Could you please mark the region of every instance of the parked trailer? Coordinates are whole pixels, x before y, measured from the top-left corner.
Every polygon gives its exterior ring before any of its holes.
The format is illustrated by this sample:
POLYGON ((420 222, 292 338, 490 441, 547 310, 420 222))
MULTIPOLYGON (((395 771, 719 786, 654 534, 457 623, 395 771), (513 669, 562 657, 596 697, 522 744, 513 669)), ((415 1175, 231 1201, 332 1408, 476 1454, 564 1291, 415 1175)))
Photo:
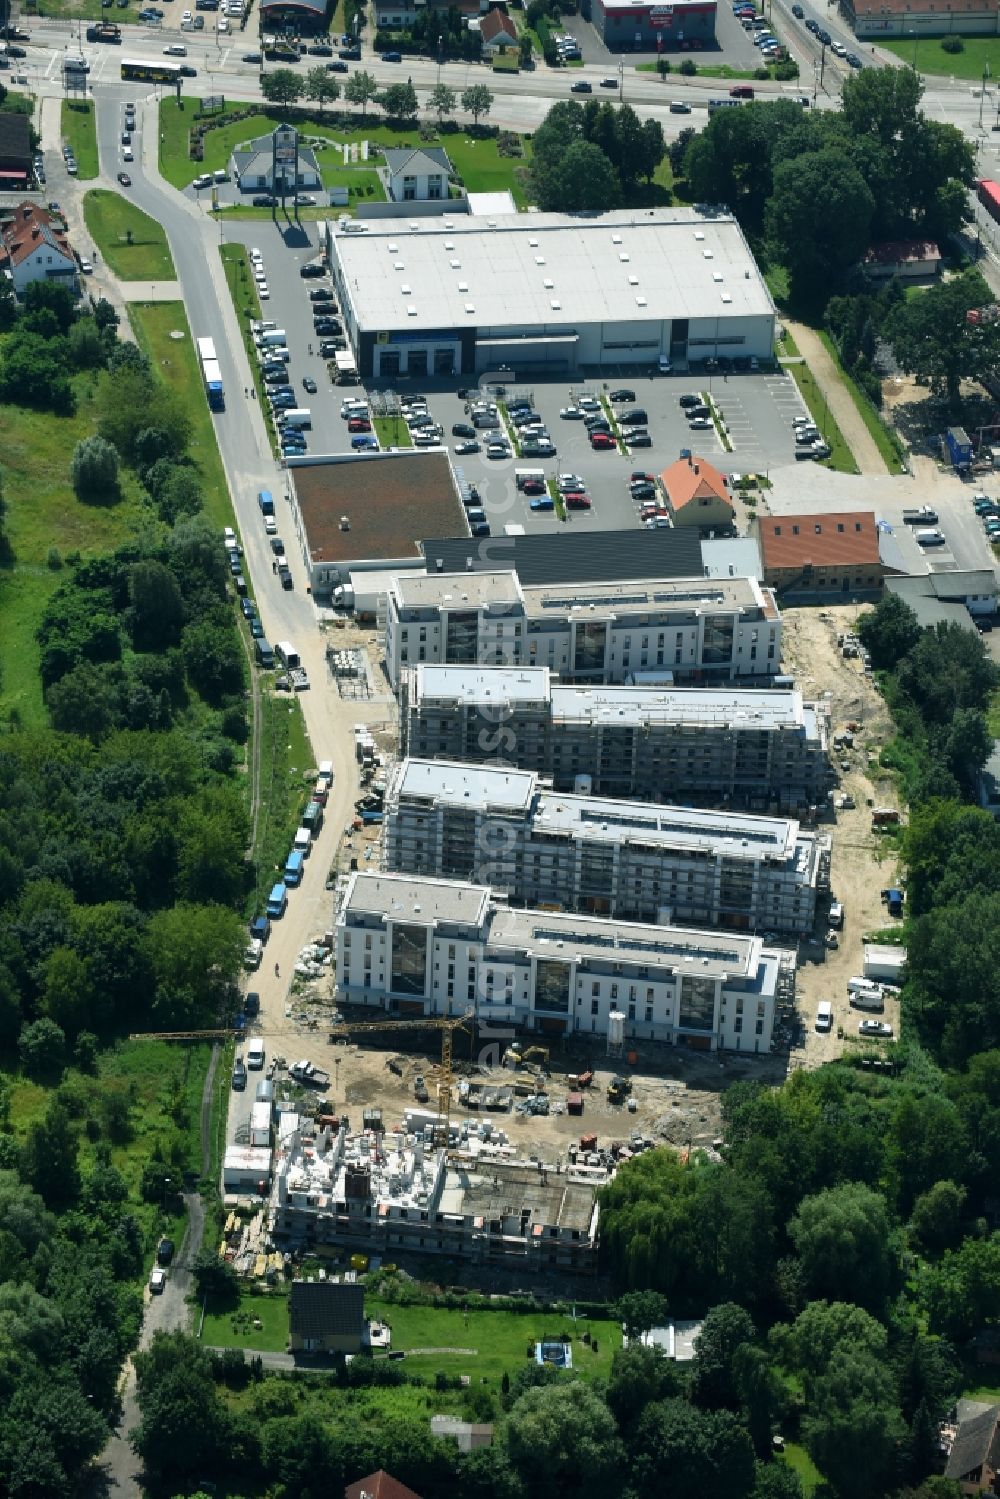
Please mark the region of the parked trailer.
POLYGON ((204 386, 210 409, 214 411, 225 410, 224 390, 220 366, 217 358, 214 341, 206 337, 196 339, 197 350, 204 386))
POLYGON ((973 449, 971 441, 963 427, 952 427, 946 433, 945 440, 952 466, 959 472, 967 470, 971 467, 973 456, 973 449))
POLYGON ((988 179, 982 179, 977 182, 977 195, 980 202, 994 219, 1000 222, 1000 184, 988 179))

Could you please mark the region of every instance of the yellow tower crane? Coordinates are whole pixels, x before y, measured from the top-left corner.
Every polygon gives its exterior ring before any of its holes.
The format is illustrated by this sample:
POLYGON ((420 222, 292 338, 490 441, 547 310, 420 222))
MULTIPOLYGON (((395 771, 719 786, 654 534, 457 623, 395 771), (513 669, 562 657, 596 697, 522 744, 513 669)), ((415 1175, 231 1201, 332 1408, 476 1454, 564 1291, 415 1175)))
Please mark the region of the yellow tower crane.
POLYGON ((346 1039, 355 1035, 388 1031, 440 1030, 442 1034, 440 1070, 441 1075, 437 1085, 438 1111, 443 1117, 443 1143, 448 1146, 450 1131, 450 1112, 452 1097, 452 1065, 454 1032, 464 1028, 476 1012, 470 1007, 462 1015, 450 1017, 402 1019, 341 1024, 330 1028, 330 1040, 346 1039))

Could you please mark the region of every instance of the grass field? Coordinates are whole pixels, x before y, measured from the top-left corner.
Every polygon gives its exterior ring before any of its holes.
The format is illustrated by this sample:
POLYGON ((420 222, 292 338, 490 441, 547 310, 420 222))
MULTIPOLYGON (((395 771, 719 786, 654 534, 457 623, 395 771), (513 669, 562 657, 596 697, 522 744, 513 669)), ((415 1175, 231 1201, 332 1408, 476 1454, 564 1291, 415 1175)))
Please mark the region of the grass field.
POLYGON ((413 446, 407 425, 401 415, 387 417, 373 417, 373 429, 379 441, 381 447, 409 448, 413 446))
POLYGON ((803 1499, 811 1499, 815 1491, 823 1482, 822 1478, 805 1449, 795 1444, 785 1442, 784 1462, 798 1474, 802 1487, 803 1499))
MULTIPOLYGON (((988 62, 991 76, 995 80, 1000 70, 1000 37, 963 37, 963 51, 954 55, 945 52, 941 44, 945 37, 917 39, 916 46, 916 66, 919 73, 942 75, 981 82, 985 68, 988 62)), ((879 43, 880 47, 892 52, 910 66, 914 63, 914 43, 912 39, 884 40, 879 43)), ((990 121, 996 105, 995 92, 992 103, 987 99, 983 121, 990 121)))
POLYGON ((906 472, 906 465, 897 442, 887 428, 872 404, 843 367, 835 344, 826 332, 818 329, 818 335, 835 364, 842 382, 851 396, 855 406, 885 462, 890 474, 900 475, 906 472))
POLYGON ((120 279, 151 281, 175 280, 176 274, 164 232, 156 222, 119 193, 106 190, 91 190, 84 197, 84 214, 88 229, 111 268, 120 279))
POLYGON ((288 1343, 288 1294, 283 1288, 272 1293, 255 1293, 244 1291, 236 1311, 207 1309, 200 1340, 208 1346, 244 1348, 255 1351, 285 1351, 288 1343))
POLYGON ((25 725, 45 723, 35 632, 49 597, 66 575, 65 569, 50 567, 51 552, 64 559, 75 551, 85 556, 105 552, 140 534, 150 526, 149 512, 142 503, 140 487, 126 470, 121 475, 121 500, 114 506, 87 506, 78 500, 69 481, 70 460, 76 443, 94 433, 94 376, 83 373, 72 378, 77 410, 70 416, 60 416, 0 403, 0 461, 7 512, 6 526, 13 553, 13 565, 0 570, 0 711, 5 716, 13 712, 25 725))
POLYGON ((182 303, 130 303, 129 315, 137 340, 150 358, 153 366, 182 402, 191 422, 192 436, 188 451, 199 470, 206 515, 221 528, 232 523, 232 506, 216 440, 212 416, 203 389, 196 353, 182 303), (175 340, 170 335, 179 330, 185 336, 175 340))
MULTIPOLYGON (((498 1387, 504 1372, 512 1375, 526 1362, 528 1345, 545 1338, 558 1339, 564 1333, 572 1335, 573 1372, 588 1380, 608 1377, 614 1352, 621 1347, 622 1337, 618 1322, 584 1320, 548 1313, 526 1314, 504 1311, 462 1311, 425 1306, 403 1307, 366 1296, 365 1315, 391 1324, 393 1350, 406 1352, 405 1369, 433 1377, 439 1370, 451 1375, 471 1375, 498 1387), (597 1353, 581 1340, 585 1330, 597 1339, 597 1353), (440 1349, 468 1349, 472 1352, 434 1352, 440 1349)), ((283 1294, 256 1296, 244 1293, 237 1312, 224 1311, 207 1315, 202 1338, 206 1344, 272 1351, 285 1349, 287 1334, 287 1303, 283 1294), (258 1329, 253 1326, 254 1316, 263 1324, 258 1329)))
MULTIPOLYGON (((823 465, 839 472, 857 474, 859 470, 852 454, 809 367, 805 362, 787 364, 787 368, 795 380, 818 429, 823 435, 831 450, 830 458, 823 460, 823 465)), ((791 335, 786 331, 780 352, 792 357, 798 357, 799 352, 791 335)))
POLYGON ((61 132, 63 141, 74 149, 78 165, 78 180, 96 179, 99 173, 99 164, 94 107, 92 102, 63 100, 61 107, 61 132))
MULTIPOLYGON (((199 171, 217 170, 227 163, 235 144, 283 122, 281 111, 268 112, 209 131, 204 139, 204 163, 193 164, 188 155, 189 131, 194 122, 195 105, 191 99, 182 100, 180 108, 174 98, 160 101, 160 171, 176 187, 185 187, 199 171)), ((495 138, 480 139, 462 132, 442 134, 437 140, 443 145, 469 192, 510 189, 519 208, 526 206, 527 197, 514 173, 528 161, 531 144, 525 143, 525 155, 520 158, 500 157, 495 138)), ((364 122, 357 113, 349 126, 334 122, 302 124, 303 134, 326 138, 332 143, 367 139, 373 147, 421 145, 418 129, 397 130, 381 123, 377 113, 364 122)), ((357 197, 381 200, 384 196, 370 163, 344 168, 339 152, 333 144, 318 153, 326 185, 347 184, 357 197)), ((240 208, 232 212, 250 216, 270 217, 270 209, 240 208)), ((303 217, 328 217, 328 210, 319 207, 300 210, 303 217)))
POLYGON ((256 888, 247 901, 247 915, 255 915, 262 909, 266 895, 282 871, 314 778, 310 773, 316 766, 298 700, 286 694, 274 694, 268 691, 262 694, 257 730, 261 735, 261 814, 254 856, 257 870, 256 888))

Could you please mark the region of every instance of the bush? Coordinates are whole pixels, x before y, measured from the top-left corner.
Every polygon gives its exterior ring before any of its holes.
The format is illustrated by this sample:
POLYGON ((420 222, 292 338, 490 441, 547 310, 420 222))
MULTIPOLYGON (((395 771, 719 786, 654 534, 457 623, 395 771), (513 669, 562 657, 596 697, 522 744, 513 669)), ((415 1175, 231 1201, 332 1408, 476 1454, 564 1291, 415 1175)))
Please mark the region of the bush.
POLYGON ((964 51, 964 43, 961 37, 950 35, 942 40, 941 45, 944 52, 950 55, 954 55, 959 54, 964 51))
POLYGON ((71 463, 71 475, 75 493, 82 500, 116 498, 118 490, 118 454, 113 444, 99 435, 81 440, 76 444, 71 463))
POLYGON ((695 76, 697 72, 696 65, 693 60, 689 58, 685 58, 680 64, 678 70, 681 75, 687 77, 695 76))

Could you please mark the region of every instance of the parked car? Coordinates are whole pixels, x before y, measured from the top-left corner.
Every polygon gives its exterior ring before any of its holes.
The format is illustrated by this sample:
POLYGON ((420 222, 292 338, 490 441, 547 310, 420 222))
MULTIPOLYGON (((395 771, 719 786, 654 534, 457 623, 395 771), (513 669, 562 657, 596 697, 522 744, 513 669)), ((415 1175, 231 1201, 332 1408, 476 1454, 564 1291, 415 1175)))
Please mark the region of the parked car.
POLYGON ((613 403, 635 401, 636 397, 636 392, 628 388, 619 388, 610 391, 610 398, 613 403))
POLYGON ((150 1274, 149 1283, 150 1289, 152 1294, 160 1294, 164 1291, 167 1279, 166 1272, 162 1269, 154 1267, 150 1274))
POLYGON ((128 173, 122 172, 117 173, 117 180, 122 187, 131 187, 131 179, 128 173))
POLYGON ((893 1033, 892 1025, 884 1021, 866 1019, 859 1022, 858 1031, 861 1036, 892 1037, 893 1033))
POLYGON ((603 431, 595 431, 590 434, 590 442, 593 450, 600 451, 613 450, 616 445, 614 440, 610 433, 603 431))
POLYGON ((252 206, 271 207, 277 206, 279 200, 275 195, 269 194, 262 194, 252 197, 252 206))
POLYGON ((592 87, 591 83, 585 80, 578 80, 571 85, 571 92, 581 94, 592 94, 592 87))
POLYGON ((299 270, 300 277, 305 279, 317 277, 320 277, 326 274, 326 267, 322 263, 316 262, 310 262, 301 266, 299 270))
POLYGON ((692 430, 709 430, 713 425, 710 417, 700 416, 689 419, 689 428, 692 430))
POLYGON ((475 440, 466 440, 455 445, 454 449, 455 455, 466 456, 481 452, 481 444, 475 440))

